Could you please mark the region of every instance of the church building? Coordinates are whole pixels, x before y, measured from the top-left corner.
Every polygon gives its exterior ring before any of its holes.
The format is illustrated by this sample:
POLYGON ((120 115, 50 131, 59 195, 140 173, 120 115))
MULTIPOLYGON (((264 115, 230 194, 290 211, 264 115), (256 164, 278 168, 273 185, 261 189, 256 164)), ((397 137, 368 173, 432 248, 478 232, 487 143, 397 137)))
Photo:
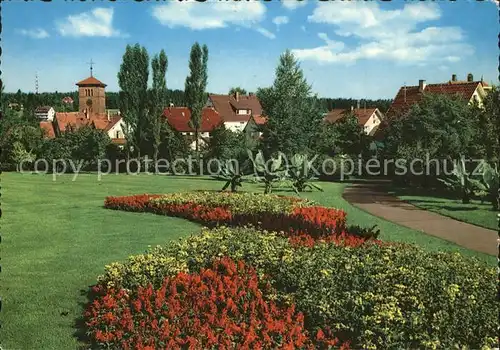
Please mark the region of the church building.
POLYGON ((78 87, 79 103, 79 112, 56 112, 54 116, 51 120, 43 119, 40 120, 40 126, 44 131, 46 137, 53 138, 59 136, 62 132, 75 130, 85 125, 89 125, 105 131, 111 139, 113 143, 120 145, 125 144, 124 125, 119 112, 106 110, 105 84, 94 77, 92 73, 92 65, 90 77, 75 83, 78 87))

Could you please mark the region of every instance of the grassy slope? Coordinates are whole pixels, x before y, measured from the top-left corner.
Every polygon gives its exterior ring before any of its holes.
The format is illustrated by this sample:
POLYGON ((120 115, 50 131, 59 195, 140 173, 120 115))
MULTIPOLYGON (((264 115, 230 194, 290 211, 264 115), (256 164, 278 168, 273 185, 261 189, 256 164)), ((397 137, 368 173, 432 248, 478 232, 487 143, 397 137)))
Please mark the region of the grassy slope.
MULTIPOLYGON (((180 238, 198 230, 198 225, 179 219, 160 216, 106 210, 102 208, 104 197, 110 195, 123 195, 145 193, 159 193, 200 189, 218 189, 222 184, 211 180, 145 176, 105 176, 100 183, 95 175, 81 175, 73 182, 70 176, 61 176, 54 182, 50 176, 3 173, 2 178, 2 204, 3 216, 0 223, 2 232, 0 290, 4 306, 0 315, 1 322, 0 339, 2 346, 7 349, 72 349, 78 346, 74 324, 82 312, 82 304, 86 300, 81 291, 85 292, 103 270, 104 265, 144 251, 148 245, 162 244, 170 240, 180 238)), ((432 249, 457 250, 469 255, 475 255, 493 265, 495 258, 471 252, 435 238, 393 224, 374 217, 351 206, 340 197, 344 186, 337 184, 324 184, 325 193, 308 193, 308 197, 326 205, 346 209, 350 222, 365 226, 376 224, 382 229, 382 239, 414 242, 432 249)), ((247 189, 255 189, 256 185, 250 185, 247 189)))

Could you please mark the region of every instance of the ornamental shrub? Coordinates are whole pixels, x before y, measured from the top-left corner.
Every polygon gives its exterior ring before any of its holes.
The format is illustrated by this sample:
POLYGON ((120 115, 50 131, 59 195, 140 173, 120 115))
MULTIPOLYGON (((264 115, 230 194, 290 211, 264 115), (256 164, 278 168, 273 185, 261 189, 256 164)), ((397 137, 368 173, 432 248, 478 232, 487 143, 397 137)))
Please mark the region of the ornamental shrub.
POLYGON ((337 339, 320 329, 312 334, 304 328, 304 315, 296 311, 294 306, 279 306, 274 301, 265 299, 265 294, 271 294, 271 285, 258 277, 255 270, 241 261, 236 263, 231 259, 225 257, 214 261, 208 269, 201 269, 199 273, 186 274, 182 272, 173 277, 165 278, 160 288, 155 289, 150 284, 145 288, 139 287, 137 293, 129 294, 124 290, 95 290, 98 294, 102 293, 90 306, 86 313, 89 333, 94 343, 105 348, 138 349, 216 349, 220 348, 229 349, 237 348, 250 349, 311 349, 339 345, 337 339))
MULTIPOLYGON (((105 201, 105 207, 113 209, 143 212, 151 212, 162 215, 180 217, 197 222, 209 227, 214 227, 223 225, 236 226, 252 225, 264 230, 280 232, 286 236, 309 235, 314 240, 340 241, 339 236, 346 238, 349 234, 366 240, 376 238, 380 232, 371 229, 363 230, 355 227, 351 230, 346 224, 346 213, 342 210, 314 205, 310 202, 297 198, 272 195, 261 195, 249 193, 209 192, 188 192, 186 193, 177 193, 160 196, 156 195, 141 195, 122 197, 108 197, 105 201)), ((295 239, 295 243, 303 241, 295 239)))
POLYGON ((329 325, 340 340, 351 340, 353 348, 373 349, 430 348, 471 348, 476 349, 494 347, 497 341, 499 305, 496 293, 496 271, 480 262, 456 253, 428 252, 414 245, 396 244, 364 244, 356 248, 328 245, 316 245, 311 248, 297 248, 291 260, 281 266, 278 274, 274 276, 275 284, 280 292, 295 301, 298 309, 306 315, 306 326, 329 325))
POLYGON ((373 349, 428 348, 477 348, 494 346, 496 339, 499 306, 495 295, 496 287, 495 270, 474 259, 457 254, 428 252, 416 246, 391 243, 367 243, 349 246, 317 242, 309 247, 299 246, 276 234, 243 227, 233 228, 221 227, 213 230, 203 229, 201 234, 149 250, 146 254, 132 257, 126 263, 116 263, 106 267, 105 275, 100 276, 98 285, 102 291, 122 289, 133 296, 141 287, 145 288, 151 283, 153 289, 161 288, 165 278, 175 276, 180 272, 197 273, 210 266, 214 258, 229 257, 253 267, 259 278, 265 278, 274 288, 264 292, 266 299, 276 301, 277 305, 295 305, 298 312, 304 313, 304 327, 311 332, 328 327, 342 343, 349 341, 353 348, 373 349))
POLYGON ((145 287, 150 283, 157 289, 166 277, 170 277, 180 272, 193 272, 209 265, 214 257, 220 257, 227 256, 236 260, 243 260, 256 269, 259 276, 276 274, 281 262, 291 261, 294 250, 288 240, 274 233, 263 231, 258 231, 252 228, 242 227, 232 228, 220 227, 212 230, 204 228, 199 233, 178 241, 172 241, 163 246, 152 247, 145 254, 132 256, 124 263, 116 262, 106 266, 104 274, 98 277, 98 283, 109 288, 123 288, 129 290, 135 290, 140 286, 145 287))

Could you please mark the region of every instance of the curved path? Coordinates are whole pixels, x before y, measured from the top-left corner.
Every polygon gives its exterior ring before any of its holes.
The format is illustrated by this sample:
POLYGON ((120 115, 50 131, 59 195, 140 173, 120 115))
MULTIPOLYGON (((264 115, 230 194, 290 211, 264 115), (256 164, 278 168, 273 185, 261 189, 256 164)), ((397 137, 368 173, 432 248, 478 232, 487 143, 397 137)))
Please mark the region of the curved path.
POLYGON ((354 184, 345 188, 343 195, 344 199, 353 205, 373 215, 404 226, 453 242, 462 247, 492 255, 498 255, 498 232, 462 222, 428 211, 420 209, 393 196, 387 193, 387 189, 384 182, 370 182, 354 184))

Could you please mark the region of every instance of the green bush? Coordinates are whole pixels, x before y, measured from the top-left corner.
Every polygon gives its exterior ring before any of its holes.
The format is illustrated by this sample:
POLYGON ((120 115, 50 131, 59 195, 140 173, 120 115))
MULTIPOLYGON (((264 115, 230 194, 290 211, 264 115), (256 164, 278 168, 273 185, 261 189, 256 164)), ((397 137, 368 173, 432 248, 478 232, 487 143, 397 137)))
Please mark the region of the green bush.
POLYGON ((186 192, 184 193, 177 193, 167 194, 153 201, 160 204, 178 204, 193 203, 210 207, 215 207, 230 208, 233 214, 251 214, 264 212, 269 213, 291 213, 295 207, 309 206, 313 203, 305 199, 268 194, 263 194, 243 192, 239 193, 215 192, 186 192))
POLYGON ((221 227, 213 230, 202 229, 201 233, 193 235, 185 239, 170 243, 164 246, 153 247, 143 255, 132 256, 124 263, 113 263, 105 267, 105 273, 98 278, 99 283, 111 287, 123 288, 133 290, 140 286, 146 287, 151 282, 155 288, 160 286, 166 276, 173 276, 180 271, 192 272, 209 265, 213 258, 227 256, 235 260, 243 260, 255 268, 260 275, 274 272, 282 261, 290 261, 294 251, 287 239, 272 233, 243 227, 233 228, 221 227))
POLYGON ((328 326, 341 341, 349 340, 353 348, 375 349, 426 348, 447 348, 466 347, 476 349, 495 345, 497 331, 499 307, 496 297, 496 272, 478 261, 458 254, 428 252, 414 245, 366 243, 358 248, 341 247, 331 244, 318 244, 313 247, 292 247, 287 240, 277 235, 248 228, 221 228, 212 230, 204 229, 200 234, 150 250, 147 254, 131 257, 127 262, 110 264, 98 281, 104 286, 124 288, 131 291, 151 283, 158 289, 164 277, 175 275, 178 271, 194 272, 210 264, 213 258, 227 256, 236 260, 242 260, 254 267, 260 276, 267 275, 278 294, 266 296, 284 303, 294 302, 298 309, 305 314, 306 328, 311 329, 328 326))
POLYGON ((464 257, 459 254, 427 252, 415 246, 398 244, 386 245, 366 244, 357 248, 339 247, 332 245, 321 245, 308 249, 299 249, 291 262, 283 265, 275 279, 278 286, 295 300, 298 309, 305 313, 307 323, 311 326, 326 324, 342 339, 352 339, 354 348, 451 348, 467 346, 477 349, 483 346, 493 346, 497 340, 493 338, 497 333, 499 306, 496 296, 496 271, 473 259, 464 257))

